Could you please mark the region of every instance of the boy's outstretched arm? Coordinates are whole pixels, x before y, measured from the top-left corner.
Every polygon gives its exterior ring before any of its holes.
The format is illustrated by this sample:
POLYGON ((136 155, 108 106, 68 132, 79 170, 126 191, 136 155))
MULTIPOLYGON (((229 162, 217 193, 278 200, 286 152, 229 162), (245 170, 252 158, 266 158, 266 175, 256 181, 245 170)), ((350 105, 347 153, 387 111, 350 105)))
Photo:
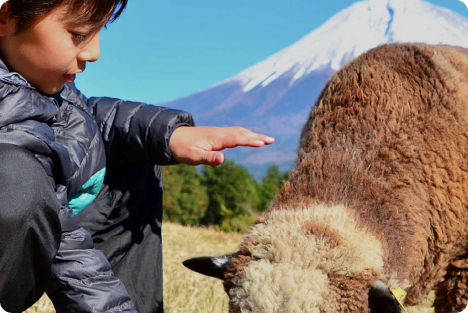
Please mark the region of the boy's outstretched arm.
POLYGON ((135 102, 127 101, 105 97, 101 98, 87 98, 78 90, 74 84, 67 84, 73 98, 78 98, 79 102, 86 103, 100 129, 109 160, 120 163, 144 161, 151 161, 160 165, 173 164, 179 162, 194 165, 204 164, 211 165, 218 165, 224 162, 224 155, 220 150, 242 146, 260 147, 274 143, 274 138, 258 134, 241 127, 192 127, 194 122, 190 114, 182 111, 135 102))
POLYGON ((150 162, 160 165, 168 165, 177 163, 169 150, 169 140, 174 130, 182 126, 194 126, 193 118, 189 113, 169 108, 151 105, 139 102, 128 101, 107 97, 92 97, 88 99, 78 90, 74 84, 69 83, 65 92, 69 91, 66 99, 76 104, 85 103, 87 106, 86 110, 93 116, 100 130, 105 147, 107 160, 112 162, 121 163, 150 162))
POLYGON ((224 162, 224 154, 219 151, 228 148, 232 148, 240 146, 260 147, 274 143, 275 139, 264 135, 253 132, 241 127, 179 127, 173 133, 170 139, 169 146, 174 157, 178 162, 194 165, 204 164, 209 165, 218 165, 224 162))

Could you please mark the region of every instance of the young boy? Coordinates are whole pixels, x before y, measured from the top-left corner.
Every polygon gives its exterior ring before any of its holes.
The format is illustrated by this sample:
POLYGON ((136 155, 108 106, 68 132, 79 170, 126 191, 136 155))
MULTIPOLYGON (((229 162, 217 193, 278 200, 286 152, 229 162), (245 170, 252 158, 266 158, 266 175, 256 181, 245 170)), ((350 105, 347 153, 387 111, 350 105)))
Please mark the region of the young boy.
POLYGON ((0 305, 8 312, 20 312, 27 309, 46 291, 59 312, 162 312, 162 260, 161 231, 162 201, 161 168, 157 166, 178 163, 218 165, 223 162, 224 157, 220 150, 241 145, 257 147, 273 143, 274 139, 239 128, 194 127, 192 117, 186 112, 110 98, 87 98, 78 91, 73 83, 76 74, 85 70, 86 62, 95 62, 99 57, 99 35, 102 27, 119 16, 127 4, 127 0, 11 0, 5 2, 0 11, 0 305))

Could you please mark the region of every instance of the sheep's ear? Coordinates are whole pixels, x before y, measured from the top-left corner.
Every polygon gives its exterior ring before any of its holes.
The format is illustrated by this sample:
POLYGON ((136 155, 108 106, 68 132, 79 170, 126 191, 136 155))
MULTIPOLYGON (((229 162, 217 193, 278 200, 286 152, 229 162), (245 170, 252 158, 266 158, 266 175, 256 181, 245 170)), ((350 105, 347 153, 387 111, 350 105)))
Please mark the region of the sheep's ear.
POLYGON ((371 313, 401 313, 402 311, 400 306, 398 302, 395 298, 386 284, 378 280, 371 288, 369 292, 369 308, 371 313))
POLYGON ((225 255, 217 257, 202 257, 194 258, 184 261, 183 264, 186 267, 194 271, 204 275, 221 279, 224 279, 224 274, 231 262, 232 255, 230 253, 229 255, 225 255))

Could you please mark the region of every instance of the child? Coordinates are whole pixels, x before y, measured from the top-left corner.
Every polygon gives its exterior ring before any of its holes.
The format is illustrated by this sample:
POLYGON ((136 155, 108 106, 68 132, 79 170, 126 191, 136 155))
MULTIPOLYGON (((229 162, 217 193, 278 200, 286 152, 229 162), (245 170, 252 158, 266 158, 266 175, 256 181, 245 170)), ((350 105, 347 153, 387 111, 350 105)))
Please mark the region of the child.
POLYGON ((87 98, 78 91, 73 83, 76 74, 84 70, 87 62, 95 62, 99 57, 99 34, 102 27, 116 19, 126 6, 128 0, 9 0, 0 8, 0 293, 0 305, 9 312, 21 312, 33 304, 46 291, 59 312, 162 312, 162 260, 161 231, 162 203, 161 168, 157 166, 177 163, 218 165, 223 162, 224 157, 220 150, 241 145, 257 147, 273 143, 274 139, 239 128, 194 127, 192 117, 182 111, 108 98, 87 98))

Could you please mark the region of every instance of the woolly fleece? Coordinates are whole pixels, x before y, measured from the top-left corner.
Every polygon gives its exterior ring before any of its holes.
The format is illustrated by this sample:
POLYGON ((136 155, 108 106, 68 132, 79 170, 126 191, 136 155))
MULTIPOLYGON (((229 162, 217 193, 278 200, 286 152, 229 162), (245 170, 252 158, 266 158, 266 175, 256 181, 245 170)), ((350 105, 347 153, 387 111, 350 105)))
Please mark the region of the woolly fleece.
POLYGON ((377 274, 383 270, 383 253, 381 244, 376 238, 358 226, 355 220, 344 206, 327 207, 318 206, 313 208, 293 210, 287 208, 271 212, 265 222, 253 226, 247 234, 247 241, 257 243, 251 251, 252 260, 244 270, 244 275, 235 282, 235 286, 229 292, 233 306, 237 307, 239 312, 262 312, 319 313, 320 303, 323 303, 323 296, 328 293, 328 275, 354 276, 366 272, 377 274), (327 235, 308 233, 308 225, 320 225, 319 229, 326 229, 336 233, 339 238, 333 238, 334 242, 339 241, 339 245, 332 244, 327 235))
MULTIPOLYGON (((370 313, 374 307, 373 286, 380 281, 389 287, 399 286, 406 291, 405 306, 419 304, 431 290, 436 290, 435 313, 452 313, 464 311, 468 302, 468 49, 453 46, 414 44, 389 44, 370 50, 347 65, 330 78, 313 108, 301 134, 300 145, 294 170, 267 212, 257 222, 232 258, 225 275, 224 286, 230 297, 230 313, 318 312, 323 313, 370 313)), ((384 305, 378 313, 389 312, 384 305)))

